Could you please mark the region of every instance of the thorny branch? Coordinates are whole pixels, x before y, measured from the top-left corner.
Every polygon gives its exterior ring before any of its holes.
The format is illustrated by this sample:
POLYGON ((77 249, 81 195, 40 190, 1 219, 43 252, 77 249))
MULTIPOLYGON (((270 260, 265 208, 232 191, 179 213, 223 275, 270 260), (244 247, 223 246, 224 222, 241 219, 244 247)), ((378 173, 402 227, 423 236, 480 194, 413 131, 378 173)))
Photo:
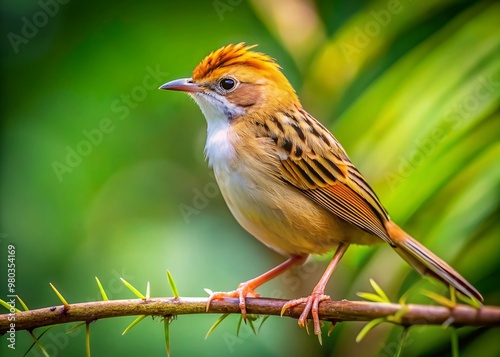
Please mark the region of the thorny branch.
MULTIPOLYGON (((9 329, 10 323, 14 322, 16 331, 25 330, 31 331, 36 328, 58 324, 73 322, 90 322, 98 319, 137 315, 166 316, 211 313, 240 313, 237 299, 228 299, 212 301, 209 311, 205 310, 207 298, 181 298, 159 298, 124 300, 115 300, 79 303, 49 307, 15 313, 15 321, 9 320, 9 314, 0 315, 0 334, 6 333, 9 329)), ((452 308, 440 306, 417 305, 413 304, 403 305, 399 304, 341 300, 321 302, 319 311, 321 320, 338 322, 343 321, 370 321, 374 319, 392 316, 404 308, 404 312, 396 319, 390 319, 391 322, 406 326, 413 325, 438 325, 443 324, 457 326, 500 326, 500 307, 490 306, 484 306, 477 308, 467 305, 458 304, 452 308)), ((281 309, 287 300, 264 298, 247 298, 247 310, 248 314, 269 315, 280 315, 281 309)), ((298 319, 304 306, 300 305, 287 312, 283 315, 298 319)))

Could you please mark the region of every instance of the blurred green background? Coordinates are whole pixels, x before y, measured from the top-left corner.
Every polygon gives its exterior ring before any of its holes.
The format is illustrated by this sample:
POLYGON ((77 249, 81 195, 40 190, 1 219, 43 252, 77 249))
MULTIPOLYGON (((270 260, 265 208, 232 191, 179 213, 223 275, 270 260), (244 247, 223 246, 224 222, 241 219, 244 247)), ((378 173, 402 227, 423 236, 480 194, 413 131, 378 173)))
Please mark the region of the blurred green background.
MULTIPOLYGON (((499 145, 500 51, 500 5, 496 1, 264 1, 88 1, 22 0, 2 2, 2 96, 0 273, 4 282, 8 243, 16 245, 17 291, 31 309, 53 305, 59 302, 47 283, 53 282, 70 303, 100 299, 93 276, 98 276, 111 299, 135 298, 118 280, 121 276, 143 291, 150 280, 152 296, 171 296, 164 270, 171 270, 182 296, 205 296, 203 289, 228 290, 280 263, 284 258, 264 247, 240 228, 226 208, 203 157, 205 121, 197 106, 185 95, 159 91, 155 88, 169 80, 188 76, 203 56, 222 45, 243 41, 276 58, 301 97, 304 107, 331 129, 379 195, 394 220, 457 269, 484 294, 486 304, 500 305, 499 145)), ((237 316, 228 317, 206 341, 203 337, 218 316, 181 316, 172 324, 172 356, 393 356, 402 328, 389 325, 378 326, 359 344, 354 340, 364 323, 341 323, 320 347, 315 336, 309 336, 291 319, 270 317, 256 337, 244 326, 239 337, 235 335, 237 316)), ((422 279, 388 247, 351 247, 326 291, 335 299, 358 299, 355 292, 370 291, 369 278, 375 279, 394 301, 409 290, 408 302, 431 303, 419 293, 424 288, 445 294, 445 288, 422 279)), ((91 327, 91 347, 94 356, 165 355, 162 324, 147 318, 124 337, 120 334, 134 318, 122 318, 95 322, 91 327)), ((313 258, 307 265, 273 281, 258 290, 265 296, 292 298, 308 294, 327 265, 327 256, 313 258)), ((438 327, 412 327, 403 356, 450 356, 452 331, 438 327)), ((459 329, 461 356, 500 356, 499 329, 459 329)), ((65 336, 66 326, 53 328, 40 339, 52 356, 84 356, 85 346, 83 330, 65 336)), ((1 356, 23 356, 32 342, 27 333, 17 333, 16 351, 7 350, 5 335, 0 341, 1 356)), ((26 356, 41 356, 36 347, 26 356)), ((1 285, 2 299, 6 294, 6 282, 1 285)))

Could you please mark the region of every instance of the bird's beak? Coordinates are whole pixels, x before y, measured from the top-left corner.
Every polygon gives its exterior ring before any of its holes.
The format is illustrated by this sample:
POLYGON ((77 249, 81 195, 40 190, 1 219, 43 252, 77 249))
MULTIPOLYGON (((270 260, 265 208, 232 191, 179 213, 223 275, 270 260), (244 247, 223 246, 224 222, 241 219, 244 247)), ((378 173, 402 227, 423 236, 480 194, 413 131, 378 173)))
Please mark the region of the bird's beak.
POLYGON ((159 89, 166 90, 182 91, 183 92, 193 93, 201 91, 201 88, 196 84, 195 84, 191 78, 182 78, 184 79, 179 79, 168 82, 160 86, 159 89))

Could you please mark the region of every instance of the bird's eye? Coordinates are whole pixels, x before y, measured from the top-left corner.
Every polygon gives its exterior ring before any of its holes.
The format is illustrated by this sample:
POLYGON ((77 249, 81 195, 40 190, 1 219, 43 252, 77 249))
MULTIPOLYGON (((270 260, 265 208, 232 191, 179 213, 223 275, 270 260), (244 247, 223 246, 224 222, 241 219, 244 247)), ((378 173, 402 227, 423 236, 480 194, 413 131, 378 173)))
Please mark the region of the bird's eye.
POLYGON ((220 80, 219 84, 222 89, 226 91, 230 91, 236 87, 236 82, 234 79, 230 78, 224 78, 220 80))

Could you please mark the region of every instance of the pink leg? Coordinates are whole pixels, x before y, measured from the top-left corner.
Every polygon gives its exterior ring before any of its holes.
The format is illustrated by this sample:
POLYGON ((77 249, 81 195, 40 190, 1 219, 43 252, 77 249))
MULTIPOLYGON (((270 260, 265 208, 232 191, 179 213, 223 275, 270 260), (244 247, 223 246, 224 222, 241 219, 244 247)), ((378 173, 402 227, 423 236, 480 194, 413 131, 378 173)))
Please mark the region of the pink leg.
POLYGON ((283 307, 281 312, 282 316, 286 310, 294 307, 305 302, 306 305, 298 320, 299 327, 304 327, 310 311, 312 315, 314 324, 314 333, 319 336, 321 333, 321 327, 318 312, 319 302, 329 299, 331 298, 323 293, 330 278, 338 263, 346 251, 349 245, 342 242, 338 247, 333 257, 326 270, 312 292, 310 296, 289 301, 283 307))
POLYGON ((308 256, 292 256, 287 260, 274 268, 255 278, 247 281, 240 284, 236 290, 228 292, 215 292, 210 295, 207 303, 206 310, 208 311, 212 300, 227 298, 232 298, 236 297, 239 298, 239 305, 243 318, 246 319, 246 310, 245 297, 257 297, 260 295, 253 290, 256 288, 273 279, 296 265, 300 265, 304 263, 308 256))

